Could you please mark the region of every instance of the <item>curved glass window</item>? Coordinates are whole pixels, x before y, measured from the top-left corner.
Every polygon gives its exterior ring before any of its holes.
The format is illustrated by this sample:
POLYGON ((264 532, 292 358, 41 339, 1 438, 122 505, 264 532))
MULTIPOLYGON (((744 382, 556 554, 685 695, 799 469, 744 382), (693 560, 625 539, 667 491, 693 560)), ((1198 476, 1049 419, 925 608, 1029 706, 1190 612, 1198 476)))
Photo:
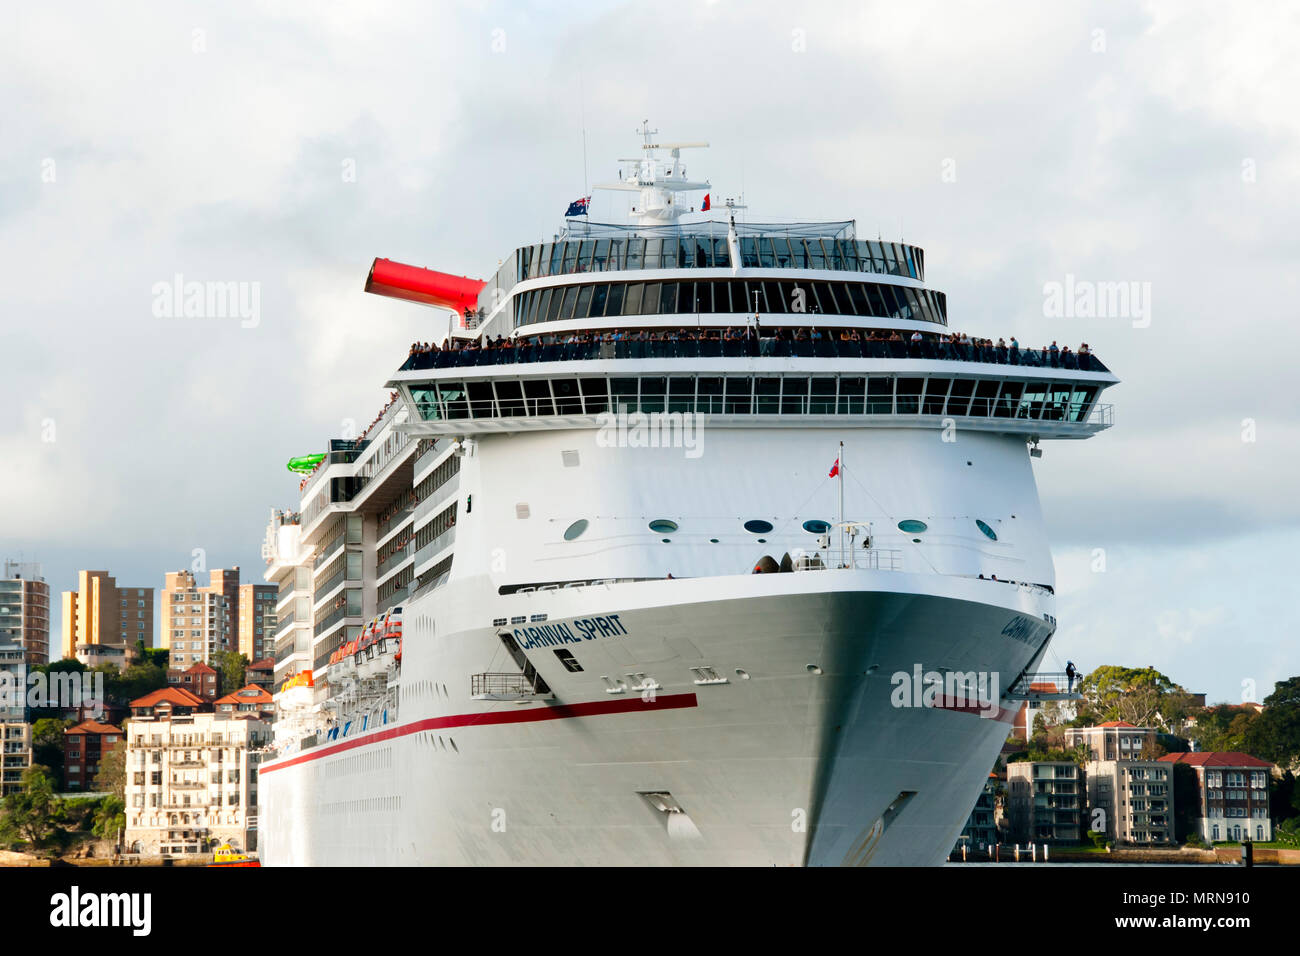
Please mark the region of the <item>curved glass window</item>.
POLYGON ((994 541, 998 540, 996 532, 986 523, 979 519, 975 519, 975 523, 979 529, 985 536, 994 541))
POLYGON ((773 526, 770 522, 759 519, 752 519, 744 523, 744 529, 749 532, 755 534, 764 534, 773 531, 773 526))
POLYGON ((676 522, 666 519, 657 519, 649 523, 649 529, 660 534, 669 534, 677 531, 679 526, 676 522))
POLYGON ((831 528, 831 523, 818 519, 811 519, 804 522, 802 526, 804 530, 812 534, 820 535, 828 532, 831 528))
POLYGON ((901 531, 910 534, 918 534, 924 532, 928 529, 928 525, 924 522, 913 519, 906 519, 899 522, 897 526, 901 531))
POLYGON ((589 523, 587 519, 578 519, 569 526, 565 531, 563 536, 566 541, 570 541, 574 540, 580 536, 587 530, 589 523))
POLYGON ((756 303, 761 314, 817 313, 830 315, 919 320, 946 324, 946 299, 942 292, 860 281, 840 281, 707 279, 699 281, 586 283, 525 291, 517 296, 514 312, 516 327, 535 321, 581 320, 622 315, 713 314, 752 311, 756 303))
MULTIPOLYGON (((516 275, 520 280, 565 273, 650 268, 725 268, 731 265, 725 237, 712 234, 658 236, 630 234, 594 240, 584 238, 523 247, 499 270, 497 286, 507 289, 516 275)), ((924 279, 924 252, 915 246, 881 241, 781 234, 777 235, 748 235, 741 238, 742 265, 780 268, 827 269, 908 276, 924 279)))

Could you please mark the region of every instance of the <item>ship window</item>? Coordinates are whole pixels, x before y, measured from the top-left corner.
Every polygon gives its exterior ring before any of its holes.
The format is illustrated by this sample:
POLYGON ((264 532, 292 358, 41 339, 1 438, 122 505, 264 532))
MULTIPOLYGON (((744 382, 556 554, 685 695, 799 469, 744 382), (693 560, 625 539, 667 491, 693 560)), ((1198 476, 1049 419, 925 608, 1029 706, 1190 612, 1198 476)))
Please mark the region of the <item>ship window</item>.
POLYGON ((839 388, 838 409, 840 414, 862 414, 864 410, 864 396, 866 381, 864 377, 844 377, 840 379, 839 388))
POLYGON ((836 405, 836 379, 832 377, 818 377, 811 380, 811 397, 808 412, 812 414, 834 414, 836 405))
POLYGON ((924 532, 928 529, 928 525, 924 522, 913 519, 906 519, 899 522, 897 526, 901 531, 910 534, 918 534, 924 532))
POLYGON ((625 410, 632 413, 637 410, 638 403, 637 390, 639 381, 635 378, 613 378, 611 382, 612 400, 615 412, 625 410))
POLYGON ((553 415, 554 411, 551 401, 549 383, 545 380, 526 380, 524 384, 526 407, 526 413, 532 415, 553 415))
POLYGON ((893 379, 886 377, 874 377, 868 380, 867 391, 867 414, 891 414, 893 406, 893 379))
POLYGON ((571 524, 565 531, 563 535, 565 541, 570 541, 574 540, 579 537, 587 530, 589 523, 587 519, 579 519, 571 524))
POLYGON ((586 318, 592 314, 592 302, 593 286, 589 285, 584 285, 580 287, 574 317, 579 318, 586 318))
POLYGON ((997 535, 993 529, 986 523, 979 519, 975 519, 975 523, 982 533, 991 540, 996 541, 997 539, 997 535))
POLYGON ((765 534, 773 531, 773 526, 770 522, 759 519, 752 519, 744 523, 744 529, 753 534, 765 534))
POLYGON ((606 304, 605 314, 609 316, 619 316, 622 312, 625 284, 614 284, 609 287, 608 298, 606 304))
POLYGON ((659 306, 659 300, 661 285, 660 283, 650 283, 646 285, 641 307, 641 314, 653 314, 659 306))
POLYGON ((524 406, 522 396, 520 383, 516 381, 497 380, 494 384, 502 417, 513 417, 522 415, 524 406))
POLYGON ((622 314, 626 316, 639 314, 641 309, 641 305, 645 286, 641 283, 631 283, 626 286, 626 292, 623 302, 622 314))
POLYGON ((804 530, 812 534, 818 535, 827 533, 831 528, 831 523, 818 519, 811 519, 804 522, 802 526, 804 530))
POLYGON ((687 377, 669 379, 669 412, 694 412, 694 401, 695 379, 687 377))
POLYGON ((969 405, 974 386, 974 381, 969 379, 957 379, 953 382, 947 405, 947 412, 951 415, 966 415, 969 405))
POLYGON ((697 410, 702 413, 722 413, 723 378, 717 377, 700 377, 698 381, 698 389, 697 410))
POLYGON ((582 414, 582 409, 577 380, 573 379, 554 379, 551 383, 554 392, 557 414, 563 415, 582 414))
POLYGON ((927 385, 922 413, 928 415, 942 415, 945 400, 950 384, 950 379, 929 379, 927 385))
POLYGON ((662 377, 650 378, 642 378, 641 387, 641 412, 664 412, 664 399, 668 380, 662 377))
POLYGON ((571 285, 566 288, 558 316, 558 320, 566 320, 572 318, 575 303, 579 289, 578 286, 571 285))
POLYGON ((782 414, 803 414, 806 410, 809 382, 808 378, 785 378, 783 381, 782 414))
POLYGON ((923 380, 919 378, 900 378, 898 382, 897 395, 897 413, 902 414, 916 414, 919 409, 919 401, 923 380))
POLYGON ((772 377, 770 378, 757 378, 755 382, 755 412, 762 414, 773 414, 779 412, 779 399, 781 379, 772 377))
POLYGON ((663 283, 661 287, 659 306, 658 312, 661 314, 670 314, 674 313, 677 299, 677 283, 663 283))
POLYGON ((669 534, 677 531, 679 526, 676 522, 668 519, 655 519, 648 524, 649 529, 658 534, 669 534))
POLYGON ((609 406, 608 393, 608 384, 605 379, 597 378, 580 379, 581 387, 585 405, 586 414, 595 414, 607 411, 609 406))

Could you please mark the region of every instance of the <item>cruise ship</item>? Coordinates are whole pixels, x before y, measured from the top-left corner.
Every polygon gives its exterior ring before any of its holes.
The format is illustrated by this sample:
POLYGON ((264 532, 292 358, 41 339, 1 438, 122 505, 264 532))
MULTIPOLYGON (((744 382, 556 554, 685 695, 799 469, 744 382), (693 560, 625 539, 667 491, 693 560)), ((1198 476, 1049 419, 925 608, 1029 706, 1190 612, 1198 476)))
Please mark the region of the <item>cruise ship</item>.
POLYGON ((265 546, 266 579, 279 585, 276 743, 259 768, 259 857, 268 865, 937 865, 950 852, 1022 702, 1052 685, 1038 670, 1055 627, 1054 569, 1032 467, 1047 439, 1084 439, 1111 425, 1112 407, 1099 399, 1117 379, 1092 353, 995 343, 949 330, 945 294, 927 286, 922 248, 859 236, 854 222, 752 222, 740 201, 715 201, 710 182, 689 178, 682 153, 705 143, 662 143, 646 123, 639 151, 603 189, 622 191, 630 211, 622 223, 591 222, 587 198, 574 203, 553 241, 518 246, 486 281, 375 259, 365 289, 455 313, 446 347, 395 343, 390 402, 367 429, 333 439, 302 485, 298 508, 273 512, 265 546))

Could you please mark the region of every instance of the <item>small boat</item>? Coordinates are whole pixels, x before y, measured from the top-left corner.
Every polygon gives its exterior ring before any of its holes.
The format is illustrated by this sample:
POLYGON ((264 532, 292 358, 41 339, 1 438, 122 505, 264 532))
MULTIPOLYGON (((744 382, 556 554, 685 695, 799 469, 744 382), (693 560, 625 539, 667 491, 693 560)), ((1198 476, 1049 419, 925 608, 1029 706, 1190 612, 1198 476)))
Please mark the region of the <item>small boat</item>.
POLYGON ((213 861, 207 866, 220 867, 260 867, 260 863, 257 858, 236 850, 229 844, 222 844, 215 849, 213 861))

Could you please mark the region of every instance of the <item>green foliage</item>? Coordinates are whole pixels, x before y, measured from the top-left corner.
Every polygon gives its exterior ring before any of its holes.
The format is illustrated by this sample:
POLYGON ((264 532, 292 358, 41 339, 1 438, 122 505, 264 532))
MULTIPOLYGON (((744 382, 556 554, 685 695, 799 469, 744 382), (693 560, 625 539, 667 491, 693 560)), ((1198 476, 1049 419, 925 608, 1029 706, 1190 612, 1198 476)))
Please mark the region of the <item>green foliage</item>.
POLYGON ((1286 768, 1300 767, 1300 677, 1295 677, 1277 683, 1273 692, 1263 700, 1264 709, 1251 724, 1245 735, 1248 752, 1286 768))
POLYGON ((1188 692, 1153 667, 1135 668, 1104 664, 1088 674, 1079 684, 1079 691, 1083 696, 1079 716, 1086 719, 1080 726, 1112 720, 1123 720, 1140 727, 1149 726, 1158 719, 1166 725, 1190 712, 1193 700, 1188 692))
POLYGON ((52 786, 62 790, 62 769, 64 765, 65 742, 64 729, 75 725, 75 721, 54 717, 47 717, 36 720, 32 725, 32 734, 33 764, 46 768, 52 780, 52 786))
POLYGON ((99 801, 94 818, 92 832, 103 840, 117 840, 120 831, 125 829, 126 822, 124 801, 116 796, 106 796, 99 801))
POLYGON ((1011 763, 1031 761, 1036 762, 1069 762, 1081 766, 1087 763, 1089 756, 1087 748, 1081 745, 1070 749, 1040 747, 1032 741, 1027 750, 1010 754, 1007 758, 1007 764, 1011 763))
POLYGON ((1191 831, 1186 836, 1184 841, 1186 845, 1195 848, 1204 848, 1206 845, 1199 833, 1195 831, 1191 831))
POLYGON ((1097 849, 1103 849, 1108 846, 1110 842, 1105 833, 1094 831, 1087 831, 1086 838, 1091 842, 1093 847, 1097 849))
POLYGON ((25 843, 38 852, 58 851, 63 842, 56 834, 61 832, 60 824, 64 821, 64 808, 54 793, 54 780, 48 768, 34 764, 22 774, 23 789, 4 798, 0 806, 0 839, 25 843))
POLYGON ((116 744, 110 745, 110 749, 106 753, 102 753, 99 768, 94 779, 96 789, 110 794, 120 800, 124 799, 126 779, 126 759, 125 726, 124 735, 116 744))
POLYGON ((170 651, 166 648, 146 648, 142 641, 137 641, 136 648, 140 656, 138 662, 155 665, 166 671, 170 662, 170 651))
POLYGON ((220 651, 213 655, 212 665, 218 672, 220 676, 221 694, 231 693, 245 686, 245 673, 249 663, 247 657, 241 653, 230 651, 220 651))

